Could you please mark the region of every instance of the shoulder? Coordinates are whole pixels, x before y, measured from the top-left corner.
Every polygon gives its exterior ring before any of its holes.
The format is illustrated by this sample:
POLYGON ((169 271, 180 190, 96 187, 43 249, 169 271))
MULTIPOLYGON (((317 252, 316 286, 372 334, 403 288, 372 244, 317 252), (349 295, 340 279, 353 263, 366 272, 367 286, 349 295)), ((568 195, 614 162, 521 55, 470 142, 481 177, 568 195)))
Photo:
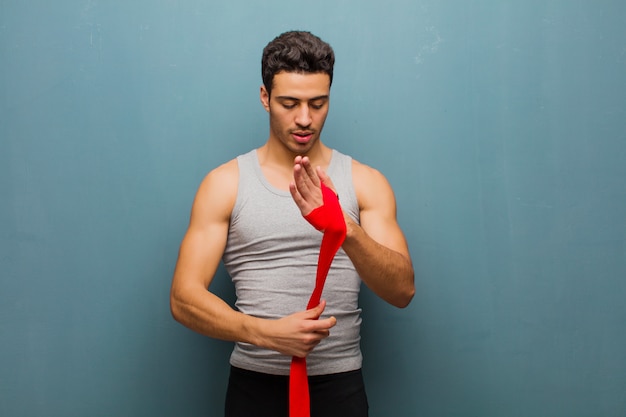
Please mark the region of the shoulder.
POLYGON ((370 166, 360 162, 352 157, 352 168, 353 174, 355 178, 359 178, 379 180, 386 180, 382 173, 376 169, 370 166))
POLYGON ((215 168, 206 175, 203 182, 212 183, 216 183, 212 185, 215 185, 221 184, 225 185, 229 185, 236 184, 238 180, 238 162, 237 158, 235 158, 215 168))
POLYGON ((215 218, 228 219, 236 200, 239 176, 238 163, 237 159, 235 158, 215 168, 206 175, 198 188, 194 202, 193 209, 194 213, 215 218))
POLYGON ((217 167, 208 173, 203 180, 200 186, 200 191, 205 191, 213 193, 219 192, 225 196, 232 194, 236 194, 239 176, 238 163, 237 159, 233 159, 217 167))
POLYGON ((353 159, 352 162, 352 173, 355 192, 361 209, 370 207, 381 201, 386 201, 395 204, 395 197, 391 186, 387 179, 379 170, 353 159))

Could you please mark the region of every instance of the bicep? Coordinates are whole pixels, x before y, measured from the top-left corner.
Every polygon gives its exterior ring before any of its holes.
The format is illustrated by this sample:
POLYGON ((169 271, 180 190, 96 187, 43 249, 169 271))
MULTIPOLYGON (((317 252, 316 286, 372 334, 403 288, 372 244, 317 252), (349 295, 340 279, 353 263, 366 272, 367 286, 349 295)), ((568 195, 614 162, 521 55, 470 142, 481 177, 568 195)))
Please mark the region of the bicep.
POLYGON ((227 240, 230 216, 236 194, 236 186, 233 192, 232 177, 212 173, 207 176, 199 188, 193 205, 188 229, 181 243, 172 285, 181 287, 201 285, 205 290, 209 287, 223 254, 227 240))
POLYGON ((355 176, 355 186, 360 208, 360 224, 364 231, 376 242, 405 256, 409 256, 409 252, 406 239, 397 221, 396 212, 396 202, 394 193, 390 185, 384 176, 374 169, 361 166, 361 175, 355 176))
POLYGON ((218 266, 225 247, 227 234, 228 226, 221 223, 213 223, 194 228, 192 224, 187 231, 180 247, 179 254, 174 276, 174 284, 179 285, 201 285, 205 290, 209 287, 218 266))

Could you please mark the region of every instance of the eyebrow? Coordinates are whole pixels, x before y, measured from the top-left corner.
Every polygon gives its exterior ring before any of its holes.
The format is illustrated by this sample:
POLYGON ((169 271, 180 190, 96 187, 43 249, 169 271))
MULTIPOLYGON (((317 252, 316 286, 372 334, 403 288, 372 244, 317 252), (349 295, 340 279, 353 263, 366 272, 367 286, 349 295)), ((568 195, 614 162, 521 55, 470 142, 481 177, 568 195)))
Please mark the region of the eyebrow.
MULTIPOLYGON (((294 97, 288 96, 279 96, 275 99, 282 100, 302 101, 302 99, 294 97)), ((313 101, 325 99, 329 99, 329 95, 323 95, 315 97, 314 97, 307 100, 305 101, 313 101)))

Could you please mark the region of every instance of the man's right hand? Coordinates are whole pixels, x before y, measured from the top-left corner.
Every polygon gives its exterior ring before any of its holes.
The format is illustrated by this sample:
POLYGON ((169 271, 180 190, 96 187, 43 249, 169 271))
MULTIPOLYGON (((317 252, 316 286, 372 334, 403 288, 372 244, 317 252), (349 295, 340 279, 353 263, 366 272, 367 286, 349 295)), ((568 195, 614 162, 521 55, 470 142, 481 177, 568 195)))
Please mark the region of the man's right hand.
POLYGON ((319 319, 326 306, 326 302, 322 300, 319 305, 311 309, 295 313, 277 320, 267 321, 264 327, 264 335, 263 340, 259 341, 259 345, 279 352, 288 356, 305 357, 324 339, 329 336, 331 328, 335 326, 337 321, 335 317, 331 317, 324 319, 319 319))

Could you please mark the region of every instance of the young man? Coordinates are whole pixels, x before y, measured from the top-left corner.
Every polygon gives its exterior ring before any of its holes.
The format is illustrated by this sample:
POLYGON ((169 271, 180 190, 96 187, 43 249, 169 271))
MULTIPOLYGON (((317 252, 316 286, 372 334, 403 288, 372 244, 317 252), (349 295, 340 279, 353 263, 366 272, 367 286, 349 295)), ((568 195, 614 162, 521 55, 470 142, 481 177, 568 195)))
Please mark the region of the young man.
POLYGON ((414 273, 405 238, 396 220, 396 204, 392 188, 381 173, 324 145, 320 137, 329 108, 334 59, 333 48, 309 32, 286 32, 270 42, 262 52, 263 85, 260 90, 260 101, 269 114, 269 137, 265 144, 214 169, 204 178, 194 201, 188 230, 182 242, 171 288, 171 311, 176 320, 199 333, 215 338, 236 342, 231 358, 231 373, 226 402, 226 417, 286 416, 288 409, 288 379, 291 356, 307 357, 312 416, 367 417, 367 402, 361 372, 359 288, 362 281, 381 298, 400 308, 407 306, 414 295, 414 273), (346 237, 331 266, 320 304, 306 311, 307 301, 313 289, 322 234, 302 218, 322 204, 321 182, 338 193, 347 229, 346 237), (208 290, 221 259, 235 284, 237 297, 236 310, 208 290))

